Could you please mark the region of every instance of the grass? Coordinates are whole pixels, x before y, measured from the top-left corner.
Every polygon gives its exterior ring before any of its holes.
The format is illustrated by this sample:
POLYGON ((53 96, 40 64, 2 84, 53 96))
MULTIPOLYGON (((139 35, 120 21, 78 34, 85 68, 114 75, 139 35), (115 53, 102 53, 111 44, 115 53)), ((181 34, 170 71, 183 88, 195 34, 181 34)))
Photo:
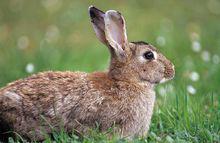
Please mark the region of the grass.
MULTIPOLYGON (((103 70, 107 69, 109 56, 106 48, 96 40, 95 35, 91 26, 87 12, 88 6, 92 4, 104 10, 111 9, 115 9, 121 11, 127 21, 127 25, 128 37, 131 41, 142 40, 146 41, 154 45, 175 64, 176 72, 176 76, 174 80, 165 84, 158 86, 156 90, 158 94, 151 126, 148 136, 143 138, 137 138, 131 141, 120 139, 116 137, 109 141, 104 134, 93 131, 90 136, 80 139, 74 135, 68 135, 62 131, 53 135, 56 142, 135 142, 139 143, 146 142, 191 142, 195 143, 220 142, 220 92, 219 88, 220 84, 220 65, 219 61, 220 51, 220 31, 219 26, 220 20, 219 1, 215 0, 209 0, 177 1, 169 0, 165 1, 161 0, 137 1, 105 1, 99 2, 73 1, 69 0, 63 1, 37 1, 21 0, 0 1, 0 87, 4 86, 11 81, 28 76, 32 73, 27 72, 26 67, 29 63, 34 66, 34 73, 49 70, 69 70, 73 71, 77 70, 91 72, 97 70, 103 70), (196 72, 200 77, 196 80, 192 80, 191 75, 192 72, 196 72), (194 94, 189 88, 190 85, 196 92, 194 94), (191 48, 201 48, 197 52, 191 48)), ((49 136, 45 142, 53 142, 49 136)), ((14 142, 11 138, 8 142, 14 142)))

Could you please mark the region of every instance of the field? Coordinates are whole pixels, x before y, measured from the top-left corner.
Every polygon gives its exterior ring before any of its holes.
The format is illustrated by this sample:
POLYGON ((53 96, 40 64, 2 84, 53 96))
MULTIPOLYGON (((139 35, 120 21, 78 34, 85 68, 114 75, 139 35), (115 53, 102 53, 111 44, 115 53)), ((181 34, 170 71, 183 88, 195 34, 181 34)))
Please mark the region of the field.
MULTIPOLYGON (((64 132, 54 133, 55 142, 82 142, 86 143, 93 142, 131 142, 142 143, 151 142, 172 143, 176 142, 211 143, 215 143, 220 142, 220 26, 220 1, 216 0, 191 0, 179 1, 169 0, 165 1, 161 0, 136 1, 128 0, 99 1, 59 0, 41 0, 37 1, 23 0, 2 0, 0 3, 0 87, 4 86, 11 81, 29 76, 33 73, 50 70, 57 71, 84 71, 89 72, 105 70, 108 66, 109 58, 109 54, 107 48, 98 41, 95 35, 90 22, 87 9, 91 4, 103 10, 115 9, 121 12, 124 16, 126 20, 128 37, 129 41, 138 41, 142 40, 150 43, 155 46, 175 64, 176 75, 175 79, 164 84, 157 86, 157 99, 154 111, 152 122, 148 136, 128 141, 123 139, 114 138, 109 141, 105 135, 95 131, 89 136, 79 140, 76 135, 70 136, 64 132)), ((45 142, 53 142, 49 137, 45 142)), ((10 137, 9 142, 14 142, 10 137)))

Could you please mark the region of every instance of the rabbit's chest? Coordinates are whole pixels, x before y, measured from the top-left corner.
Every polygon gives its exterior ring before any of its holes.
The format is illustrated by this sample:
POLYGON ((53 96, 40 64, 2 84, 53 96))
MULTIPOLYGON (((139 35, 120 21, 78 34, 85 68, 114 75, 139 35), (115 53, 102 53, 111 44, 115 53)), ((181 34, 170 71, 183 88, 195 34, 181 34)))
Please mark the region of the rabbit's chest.
POLYGON ((124 120, 125 126, 124 124, 125 130, 129 133, 137 135, 144 134, 148 131, 151 120, 151 119, 153 112, 154 105, 155 99, 155 94, 153 93, 154 94, 143 95, 145 94, 139 95, 139 98, 134 101, 130 106, 127 106, 127 110, 128 112, 124 114, 125 119, 124 120))
POLYGON ((120 127, 121 132, 123 132, 127 134, 136 134, 136 135, 140 134, 144 134, 148 130, 153 110, 155 98, 155 94, 153 93, 149 93, 147 94, 143 94, 139 95, 138 94, 136 98, 127 99, 123 99, 114 104, 114 102, 104 105, 107 106, 103 108, 102 112, 100 112, 100 123, 104 125, 104 129, 111 127, 113 124, 119 127, 120 127))

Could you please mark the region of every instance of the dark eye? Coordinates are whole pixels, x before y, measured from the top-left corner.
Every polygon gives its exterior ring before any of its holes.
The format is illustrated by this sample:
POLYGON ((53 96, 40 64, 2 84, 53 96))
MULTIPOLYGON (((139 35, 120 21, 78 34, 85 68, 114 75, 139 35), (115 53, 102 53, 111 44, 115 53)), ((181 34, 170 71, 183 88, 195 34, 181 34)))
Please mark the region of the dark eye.
POLYGON ((150 60, 154 59, 154 55, 153 52, 149 51, 144 53, 144 58, 150 60))

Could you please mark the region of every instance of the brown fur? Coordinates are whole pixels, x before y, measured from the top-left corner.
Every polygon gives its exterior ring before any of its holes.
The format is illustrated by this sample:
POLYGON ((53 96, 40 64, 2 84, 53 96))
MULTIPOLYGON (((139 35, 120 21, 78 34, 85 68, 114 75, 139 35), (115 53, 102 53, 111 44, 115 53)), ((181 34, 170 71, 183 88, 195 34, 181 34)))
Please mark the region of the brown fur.
MULTIPOLYGON (((111 52, 111 62, 108 72, 95 72, 90 74, 82 72, 52 72, 52 71, 40 73, 14 82, 5 87, 0 90, 0 126, 1 124, 0 132, 14 131, 26 138, 40 140, 45 138, 44 133, 52 133, 52 128, 58 131, 62 126, 68 132, 76 131, 81 134, 86 134, 90 128, 95 128, 98 124, 100 131, 106 131, 113 126, 115 132, 122 137, 144 136, 148 131, 153 109, 155 98, 154 85, 165 79, 172 79, 174 75, 174 69, 172 63, 168 60, 151 45, 147 44, 131 43, 126 42, 126 37, 120 38, 124 41, 118 41, 117 37, 112 36, 112 29, 98 29, 103 27, 104 17, 96 18, 105 14, 91 6, 90 13, 95 28, 99 28, 95 30, 102 34, 96 33, 100 40, 108 46, 111 52), (156 52, 155 59, 151 60, 144 59, 143 54, 147 51, 156 52), (107 43, 112 38, 115 38, 119 45, 115 48, 114 41, 107 43), (106 33, 102 33, 107 30, 109 32, 108 41, 105 38, 106 33)), ((121 36, 126 36, 125 31, 124 20, 120 14, 114 11, 108 11, 111 24, 115 22, 116 29, 124 26, 120 32, 121 36), (122 20, 124 23, 117 24, 118 20, 122 20)))

